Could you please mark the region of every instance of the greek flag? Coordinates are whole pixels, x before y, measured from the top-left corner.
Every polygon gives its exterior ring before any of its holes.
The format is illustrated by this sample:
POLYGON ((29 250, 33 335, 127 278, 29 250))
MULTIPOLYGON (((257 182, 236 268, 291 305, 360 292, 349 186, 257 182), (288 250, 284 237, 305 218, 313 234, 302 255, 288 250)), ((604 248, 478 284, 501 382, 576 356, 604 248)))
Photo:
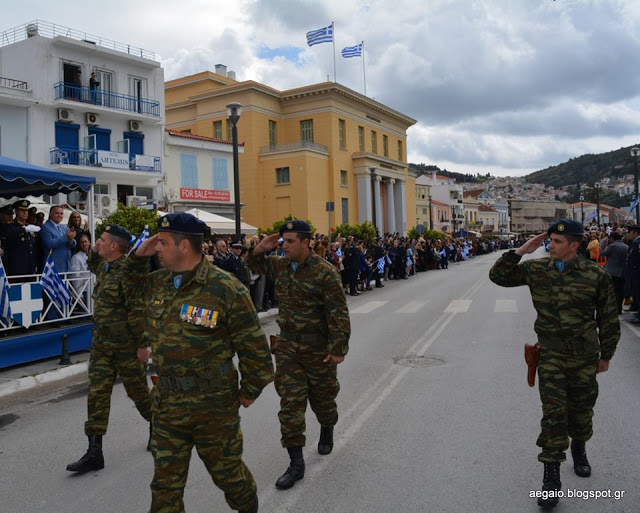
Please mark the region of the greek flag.
POLYGON ((638 204, 640 203, 640 194, 639 196, 635 198, 630 206, 630 212, 633 212, 638 204))
POLYGON ((597 216, 597 210, 593 210, 584 220, 585 224, 586 223, 596 218, 597 216))
POLYGON ((55 303, 63 310, 64 306, 69 304, 71 297, 68 289, 57 272, 51 255, 48 255, 45 266, 43 271, 40 283, 51 299, 55 303))
POLYGON ((329 26, 319 29, 307 32, 306 34, 307 42, 309 46, 333 41, 333 24, 329 25, 329 26))
POLYGON ((338 257, 342 257, 343 256, 343 252, 342 252, 341 248, 337 248, 336 250, 336 254, 338 257))
POLYGON ((145 241, 150 238, 149 226, 147 225, 146 224, 141 234, 138 238, 134 245, 129 252, 129 254, 130 254, 136 251, 142 244, 145 241))
POLYGON ((12 315, 10 304, 9 293, 9 286, 8 281, 1 259, 0 260, 0 319, 1 319, 8 323, 12 315))
POLYGON ((411 256, 408 256, 407 259, 406 266, 408 267, 412 265, 413 264, 413 260, 411 256))
POLYGON ((360 44, 342 49, 341 53, 342 57, 346 58, 357 57, 362 55, 362 43, 360 43, 360 44))
POLYGON ((384 274, 385 264, 385 259, 386 258, 382 257, 377 261, 377 269, 379 274, 384 274))

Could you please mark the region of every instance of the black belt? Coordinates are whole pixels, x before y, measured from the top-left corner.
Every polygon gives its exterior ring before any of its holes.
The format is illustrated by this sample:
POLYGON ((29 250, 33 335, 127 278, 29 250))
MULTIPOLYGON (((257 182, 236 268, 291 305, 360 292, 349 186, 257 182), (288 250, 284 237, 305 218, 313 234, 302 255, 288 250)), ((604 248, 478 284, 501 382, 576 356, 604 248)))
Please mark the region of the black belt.
POLYGON ((213 378, 205 378, 197 376, 185 376, 181 377, 175 376, 158 376, 158 382, 162 388, 169 390, 176 391, 193 392, 198 391, 202 392, 219 388, 222 382, 222 377, 232 371, 234 367, 232 360, 229 360, 218 368, 219 373, 219 377, 213 378))
POLYGON ((288 331, 281 330, 279 336, 286 340, 295 342, 308 343, 312 343, 327 339, 326 337, 318 334, 314 334, 296 333, 288 331))

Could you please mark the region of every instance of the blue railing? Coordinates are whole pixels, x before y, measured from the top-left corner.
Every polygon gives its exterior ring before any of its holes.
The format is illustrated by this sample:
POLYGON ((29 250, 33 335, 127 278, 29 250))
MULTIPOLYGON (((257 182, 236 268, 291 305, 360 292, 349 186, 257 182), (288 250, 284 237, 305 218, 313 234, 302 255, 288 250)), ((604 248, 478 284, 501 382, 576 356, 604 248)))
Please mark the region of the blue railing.
MULTIPOLYGON (((50 149, 50 165, 77 165, 86 166, 105 167, 109 168, 110 166, 102 164, 99 160, 98 151, 89 149, 76 149, 55 147, 50 149)), ((139 159, 136 159, 137 155, 120 154, 124 160, 128 161, 128 168, 131 170, 161 172, 160 157, 153 157, 153 170, 147 167, 139 164, 139 159)))
POLYGON ((67 83, 61 82, 57 82, 54 86, 56 100, 63 99, 80 102, 132 112, 160 117, 160 102, 137 97, 115 93, 102 91, 101 89, 91 90, 87 87, 81 87, 67 83))

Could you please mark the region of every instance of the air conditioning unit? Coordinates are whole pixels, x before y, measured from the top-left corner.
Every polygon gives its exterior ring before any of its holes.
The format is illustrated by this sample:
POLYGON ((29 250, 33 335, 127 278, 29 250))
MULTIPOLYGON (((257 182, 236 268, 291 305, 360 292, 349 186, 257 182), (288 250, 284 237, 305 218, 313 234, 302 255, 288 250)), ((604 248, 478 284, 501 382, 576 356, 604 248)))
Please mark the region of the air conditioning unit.
POLYGON ((96 194, 96 200, 94 204, 94 213, 101 217, 105 217, 109 215, 117 209, 117 198, 109 195, 103 194, 96 194))
POLYGON ((69 122, 69 123, 74 121, 73 114, 73 110, 69 109, 62 108, 58 108, 57 113, 57 121, 62 122, 69 122))
POLYGON ((145 203, 149 200, 144 196, 127 196, 126 199, 126 206, 132 206, 137 207, 140 203, 145 203))
POLYGON ((99 118, 98 114, 94 113, 86 113, 85 116, 85 121, 87 125, 91 125, 96 126, 99 124, 99 118))
POLYGON ((129 131, 134 132, 141 132, 142 130, 142 123, 141 121, 133 120, 129 120, 128 125, 129 123, 129 131))

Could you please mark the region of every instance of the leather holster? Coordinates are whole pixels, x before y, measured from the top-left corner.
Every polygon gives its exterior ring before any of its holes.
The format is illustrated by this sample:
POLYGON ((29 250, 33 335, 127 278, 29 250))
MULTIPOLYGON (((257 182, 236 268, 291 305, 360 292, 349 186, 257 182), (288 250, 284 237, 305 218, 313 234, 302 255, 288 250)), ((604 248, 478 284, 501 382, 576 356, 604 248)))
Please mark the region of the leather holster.
POLYGON ((539 357, 539 348, 538 344, 525 344, 524 353, 525 361, 528 367, 527 374, 527 381, 529 386, 532 387, 535 385, 535 381, 536 371, 538 365, 539 357))

